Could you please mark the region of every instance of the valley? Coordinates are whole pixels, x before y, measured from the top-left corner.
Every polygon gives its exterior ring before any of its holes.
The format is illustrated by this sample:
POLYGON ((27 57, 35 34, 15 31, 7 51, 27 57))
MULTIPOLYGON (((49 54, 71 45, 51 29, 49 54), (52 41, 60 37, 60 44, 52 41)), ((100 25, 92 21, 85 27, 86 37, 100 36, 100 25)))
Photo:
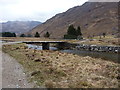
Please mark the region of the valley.
POLYGON ((5 88, 120 88, 120 35, 118 22, 119 18, 119 14, 118 9, 119 6, 117 2, 87 2, 82 5, 73 7, 64 12, 59 13, 42 23, 39 21, 9 21, 5 23, 0 23, 2 26, 0 34, 0 48, 1 60, 2 66, 1 64, 2 72, 2 87, 5 88))

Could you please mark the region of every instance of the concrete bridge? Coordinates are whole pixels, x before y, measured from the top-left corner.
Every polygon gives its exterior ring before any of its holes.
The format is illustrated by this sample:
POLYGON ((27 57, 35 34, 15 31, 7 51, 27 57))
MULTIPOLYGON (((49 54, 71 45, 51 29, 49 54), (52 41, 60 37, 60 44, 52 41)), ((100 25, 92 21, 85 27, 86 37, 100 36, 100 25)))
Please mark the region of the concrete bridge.
POLYGON ((50 44, 51 43, 56 43, 58 48, 59 49, 63 49, 65 47, 65 43, 67 42, 61 41, 23 41, 23 43, 30 44, 42 44, 42 49, 45 50, 49 50, 50 44))

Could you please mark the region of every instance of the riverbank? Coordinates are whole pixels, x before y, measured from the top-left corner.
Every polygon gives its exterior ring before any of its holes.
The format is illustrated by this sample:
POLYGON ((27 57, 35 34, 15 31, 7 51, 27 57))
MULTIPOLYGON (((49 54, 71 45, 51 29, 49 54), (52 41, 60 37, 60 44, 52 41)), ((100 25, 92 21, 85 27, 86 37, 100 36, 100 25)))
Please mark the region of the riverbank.
POLYGON ((120 38, 118 38, 113 35, 114 36, 109 35, 108 36, 102 37, 101 38, 98 36, 91 38, 87 39, 87 38, 83 40, 77 42, 77 41, 73 43, 81 44, 92 45, 98 45, 102 46, 100 45, 105 46, 110 46, 108 45, 113 46, 120 46, 120 38))
POLYGON ((28 49, 25 44, 16 44, 12 45, 4 45, 3 47, 3 51, 9 54, 17 60, 18 60, 19 63, 22 64, 25 69, 27 74, 28 74, 30 81, 34 83, 38 86, 40 87, 59 88, 116 88, 120 87, 119 82, 118 70, 120 70, 119 65, 120 67, 120 64, 104 60, 99 58, 99 59, 89 57, 89 56, 84 57, 72 54, 64 53, 58 52, 60 51, 38 50, 28 49))
POLYGON ((90 45, 80 44, 76 46, 76 49, 79 50, 85 50, 92 51, 103 52, 107 52, 118 53, 119 55, 120 51, 120 46, 112 46, 108 45, 110 46, 106 46, 94 45, 90 45))

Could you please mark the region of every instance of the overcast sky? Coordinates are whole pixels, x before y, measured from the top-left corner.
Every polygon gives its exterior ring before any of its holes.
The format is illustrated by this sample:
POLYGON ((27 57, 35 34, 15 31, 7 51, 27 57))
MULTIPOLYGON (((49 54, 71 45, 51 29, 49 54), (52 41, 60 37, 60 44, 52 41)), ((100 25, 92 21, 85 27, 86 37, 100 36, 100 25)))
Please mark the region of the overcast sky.
POLYGON ((31 20, 44 22, 45 21, 58 13, 64 12, 65 11, 75 6, 81 5, 87 1, 89 0, 0 0, 0 21, 11 21, 18 20, 23 21, 24 19, 24 21, 28 20, 31 21, 31 20))

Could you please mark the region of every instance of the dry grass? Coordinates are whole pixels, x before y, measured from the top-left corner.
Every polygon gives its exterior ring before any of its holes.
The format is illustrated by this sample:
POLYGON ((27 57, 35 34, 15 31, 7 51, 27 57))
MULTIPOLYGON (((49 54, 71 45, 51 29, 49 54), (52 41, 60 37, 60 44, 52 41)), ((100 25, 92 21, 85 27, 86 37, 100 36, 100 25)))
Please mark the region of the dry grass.
POLYGON ((89 57, 83 57, 76 55, 66 53, 62 53, 58 51, 47 51, 49 50, 44 51, 28 49, 25 45, 26 44, 18 44, 14 45, 7 45, 3 46, 3 51, 8 53, 19 61, 19 63, 21 63, 26 70, 30 78, 30 81, 35 83, 36 85, 45 87, 56 88, 116 88, 120 87, 119 82, 118 70, 120 70, 119 65, 119 64, 113 62, 107 61, 101 59, 97 59, 89 57))
POLYGON ((116 38, 113 36, 109 35, 105 37, 101 37, 101 38, 98 36, 94 37, 90 39, 86 39, 82 41, 76 41, 72 43, 75 43, 83 44, 96 45, 112 45, 119 46, 120 44, 120 38, 116 38))
POLYGON ((29 38, 25 37, 0 37, 0 41, 1 40, 14 41, 52 41, 52 39, 46 38, 40 38, 28 37, 29 38))
POLYGON ((114 36, 109 35, 105 37, 102 37, 101 40, 99 36, 94 37, 90 39, 85 38, 85 40, 67 40, 53 39, 45 38, 41 38, 27 37, 29 38, 25 37, 0 37, 0 40, 15 41, 63 41, 71 43, 86 44, 94 45, 92 44, 97 45, 120 45, 120 38, 114 38, 114 36))

